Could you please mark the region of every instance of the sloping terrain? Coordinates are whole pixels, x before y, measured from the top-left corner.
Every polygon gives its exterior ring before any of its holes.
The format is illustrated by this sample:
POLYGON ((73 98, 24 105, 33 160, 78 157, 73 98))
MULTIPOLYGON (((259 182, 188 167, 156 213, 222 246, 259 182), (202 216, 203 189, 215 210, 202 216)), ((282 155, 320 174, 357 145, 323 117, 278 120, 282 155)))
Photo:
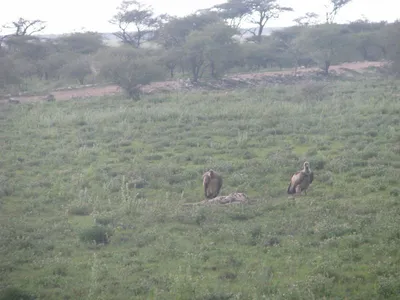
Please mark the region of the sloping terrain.
POLYGON ((0 299, 174 299, 397 299, 400 291, 400 191, 398 183, 400 165, 399 80, 372 78, 281 86, 244 88, 225 92, 197 92, 148 95, 138 102, 104 97, 37 104, 3 105, 0 115, 0 299), (250 203, 220 206, 181 205, 203 201, 202 175, 209 167, 220 172, 224 179, 221 195, 237 192, 246 193, 250 203), (305 158, 309 161, 316 177, 306 197, 290 199, 286 192, 290 176, 301 167, 305 158))

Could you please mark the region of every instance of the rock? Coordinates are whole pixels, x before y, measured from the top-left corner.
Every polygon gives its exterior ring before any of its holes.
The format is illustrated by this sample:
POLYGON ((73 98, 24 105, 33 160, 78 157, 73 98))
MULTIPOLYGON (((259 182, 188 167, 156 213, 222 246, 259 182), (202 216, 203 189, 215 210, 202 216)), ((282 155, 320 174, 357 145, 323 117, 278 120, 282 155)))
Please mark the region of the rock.
POLYGON ((46 96, 45 99, 46 101, 51 102, 55 101, 56 100, 54 95, 52 94, 50 94, 46 96))

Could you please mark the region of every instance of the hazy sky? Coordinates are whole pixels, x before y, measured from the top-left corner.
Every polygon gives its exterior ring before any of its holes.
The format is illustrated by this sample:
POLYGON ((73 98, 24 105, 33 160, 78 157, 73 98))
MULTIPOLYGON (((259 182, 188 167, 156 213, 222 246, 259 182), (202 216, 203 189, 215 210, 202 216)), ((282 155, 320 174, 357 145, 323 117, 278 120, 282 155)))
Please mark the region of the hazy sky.
MULTIPOLYGON (((107 0, 103 1, 89 0, 70 0, 66 1, 36 0, 13 0, 4 5, 0 11, 0 25, 15 20, 21 17, 28 19, 39 19, 47 21, 47 27, 45 33, 56 33, 56 34, 87 30, 105 32, 112 32, 117 29, 108 22, 115 13, 117 8, 123 0, 107 0)), ((354 1, 341 10, 335 21, 342 23, 359 19, 364 17, 372 21, 377 21, 386 20, 391 22, 400 17, 398 13, 399 12, 400 4, 397 0, 352 0, 354 1)), ((226 2, 217 0, 200 0, 196 1, 186 0, 143 0, 140 2, 151 5, 156 13, 167 13, 171 15, 182 16, 189 14, 199 9, 210 7, 216 4, 226 2)), ((279 27, 292 25, 293 19, 310 11, 324 15, 325 10, 324 5, 330 2, 327 0, 280 0, 281 4, 293 7, 295 11, 290 13, 283 14, 279 19, 270 21, 266 27, 279 27)))

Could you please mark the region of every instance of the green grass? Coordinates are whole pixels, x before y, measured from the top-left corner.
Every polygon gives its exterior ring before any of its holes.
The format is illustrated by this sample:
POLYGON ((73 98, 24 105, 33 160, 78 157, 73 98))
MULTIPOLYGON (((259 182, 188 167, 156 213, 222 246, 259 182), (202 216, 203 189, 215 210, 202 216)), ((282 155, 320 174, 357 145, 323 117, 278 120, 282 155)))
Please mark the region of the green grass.
POLYGON ((399 81, 369 79, 350 82, 332 82, 315 97, 305 85, 224 92, 184 93, 146 97, 137 102, 116 98, 107 98, 2 106, 0 114, 1 146, 0 170, 0 299, 90 299, 397 299, 400 292, 400 190, 398 182, 400 171, 400 122, 399 81), (223 195, 234 191, 245 192, 250 198, 251 204, 223 207, 182 206, 182 203, 203 201, 201 174, 211 167, 224 176, 223 195), (292 200, 285 194, 291 174, 300 168, 304 159, 309 160, 315 173, 315 181, 307 196, 292 200))

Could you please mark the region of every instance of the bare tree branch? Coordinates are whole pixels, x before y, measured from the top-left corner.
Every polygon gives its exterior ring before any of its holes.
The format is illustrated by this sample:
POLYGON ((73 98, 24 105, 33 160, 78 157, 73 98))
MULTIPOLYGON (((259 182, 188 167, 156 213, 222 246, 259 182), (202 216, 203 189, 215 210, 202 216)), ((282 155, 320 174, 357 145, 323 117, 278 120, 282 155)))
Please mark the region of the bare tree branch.
POLYGON ((10 24, 3 25, 3 28, 8 29, 10 29, 14 31, 13 33, 9 34, 9 36, 19 36, 32 35, 39 32, 43 31, 46 27, 46 26, 45 22, 37 19, 35 20, 27 20, 23 18, 19 18, 19 20, 15 21, 10 24))
POLYGON ((339 10, 352 1, 353 0, 330 0, 330 5, 324 6, 327 8, 326 17, 326 23, 328 24, 333 23, 336 16, 339 10), (328 7, 330 6, 331 8, 329 9, 328 7))
POLYGON ((12 37, 27 36, 31 36, 36 33, 43 31, 46 27, 45 22, 37 19, 35 20, 27 20, 23 18, 19 18, 18 21, 11 22, 10 24, 6 24, 2 26, 0 33, 3 32, 3 29, 7 30, 10 33, 4 34, 0 34, 0 49, 4 42, 8 39, 12 37))
POLYGON ((299 26, 305 26, 314 25, 318 22, 316 21, 319 16, 319 15, 313 12, 307 12, 305 15, 294 19, 293 21, 299 26))

